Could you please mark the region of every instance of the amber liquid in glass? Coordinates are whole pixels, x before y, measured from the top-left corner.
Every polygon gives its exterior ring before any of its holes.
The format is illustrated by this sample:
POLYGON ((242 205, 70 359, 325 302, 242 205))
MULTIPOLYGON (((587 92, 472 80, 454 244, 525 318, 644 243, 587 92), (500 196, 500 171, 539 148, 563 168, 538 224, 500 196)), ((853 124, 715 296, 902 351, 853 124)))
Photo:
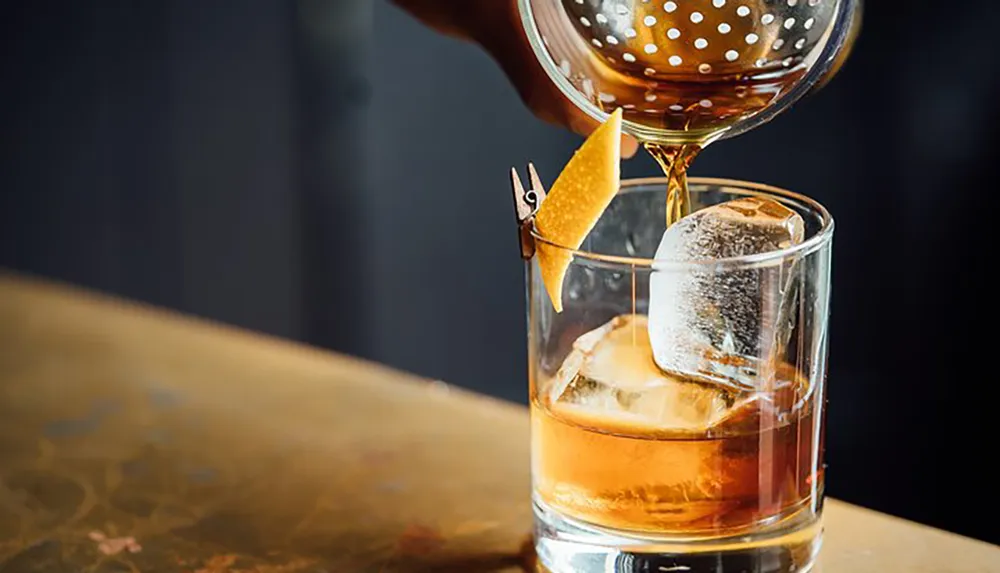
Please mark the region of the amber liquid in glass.
POLYGON ((806 382, 789 364, 778 367, 780 381, 768 395, 666 375, 655 366, 646 333, 645 316, 619 316, 616 329, 606 332, 600 357, 581 356, 575 350, 564 364, 594 359, 570 379, 533 380, 532 400, 533 472, 539 502, 569 517, 591 525, 623 531, 681 535, 728 536, 752 532, 793 519, 804 509, 817 509, 823 484, 822 436, 814 433, 814 411, 806 382))

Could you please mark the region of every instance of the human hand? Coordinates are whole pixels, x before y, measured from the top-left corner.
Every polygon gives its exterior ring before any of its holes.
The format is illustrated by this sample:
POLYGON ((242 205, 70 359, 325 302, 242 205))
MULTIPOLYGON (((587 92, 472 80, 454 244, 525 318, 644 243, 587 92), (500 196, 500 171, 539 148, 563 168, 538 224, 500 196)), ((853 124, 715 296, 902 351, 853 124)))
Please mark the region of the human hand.
MULTIPOLYGON (((564 96, 543 70, 531 48, 519 17, 515 0, 395 0, 397 4, 431 27, 441 32, 479 44, 498 63, 529 108, 541 119, 570 129, 582 135, 589 135, 599 124, 564 96)), ((630 136, 623 135, 621 151, 624 157, 632 157, 638 149, 638 142, 630 136)))

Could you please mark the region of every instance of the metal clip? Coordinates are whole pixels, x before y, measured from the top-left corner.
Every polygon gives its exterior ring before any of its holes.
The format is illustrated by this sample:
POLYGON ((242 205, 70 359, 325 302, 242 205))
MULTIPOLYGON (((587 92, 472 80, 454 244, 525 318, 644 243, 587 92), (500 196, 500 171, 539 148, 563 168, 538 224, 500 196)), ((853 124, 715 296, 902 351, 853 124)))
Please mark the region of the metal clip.
POLYGON ((518 226, 521 254, 523 260, 530 260, 535 254, 535 241, 531 232, 533 227, 534 216, 547 194, 532 163, 528 163, 528 171, 531 188, 525 191, 515 167, 511 169, 511 178, 516 220, 518 226))

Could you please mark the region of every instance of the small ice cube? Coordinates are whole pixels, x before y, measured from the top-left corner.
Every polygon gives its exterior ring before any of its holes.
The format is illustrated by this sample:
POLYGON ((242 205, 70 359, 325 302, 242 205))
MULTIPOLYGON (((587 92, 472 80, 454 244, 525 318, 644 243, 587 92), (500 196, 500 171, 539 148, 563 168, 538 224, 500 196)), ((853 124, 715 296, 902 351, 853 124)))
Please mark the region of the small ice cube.
POLYGON ((788 248, 804 241, 805 223, 801 216, 778 202, 766 198, 746 197, 703 209, 679 221, 664 233, 654 258, 668 263, 656 266, 650 280, 649 333, 656 363, 667 372, 735 385, 742 388, 758 388, 764 379, 773 376, 791 332, 795 317, 791 309, 795 295, 794 264, 786 259, 747 267, 702 265, 694 267, 671 266, 669 262, 703 261, 746 256, 788 248))
POLYGON ((605 325, 578 338, 557 374, 551 389, 550 402, 553 411, 594 426, 625 433, 659 431, 705 432, 737 413, 748 411, 750 400, 735 394, 725 387, 683 380, 662 372, 654 362, 648 334, 647 317, 626 315, 617 317, 605 325))

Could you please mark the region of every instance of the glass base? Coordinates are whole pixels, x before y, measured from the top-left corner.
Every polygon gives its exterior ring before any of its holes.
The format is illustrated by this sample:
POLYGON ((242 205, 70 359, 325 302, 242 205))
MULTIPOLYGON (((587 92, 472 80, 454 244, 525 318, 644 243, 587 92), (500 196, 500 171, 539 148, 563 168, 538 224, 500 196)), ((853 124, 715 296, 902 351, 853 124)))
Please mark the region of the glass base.
POLYGON ((535 500, 534 504, 535 522, 535 546, 539 563, 539 571, 553 573, 803 573, 813 570, 821 544, 822 525, 819 519, 784 526, 777 530, 729 538, 685 540, 681 538, 655 538, 639 537, 634 534, 594 527, 563 516, 535 500))

